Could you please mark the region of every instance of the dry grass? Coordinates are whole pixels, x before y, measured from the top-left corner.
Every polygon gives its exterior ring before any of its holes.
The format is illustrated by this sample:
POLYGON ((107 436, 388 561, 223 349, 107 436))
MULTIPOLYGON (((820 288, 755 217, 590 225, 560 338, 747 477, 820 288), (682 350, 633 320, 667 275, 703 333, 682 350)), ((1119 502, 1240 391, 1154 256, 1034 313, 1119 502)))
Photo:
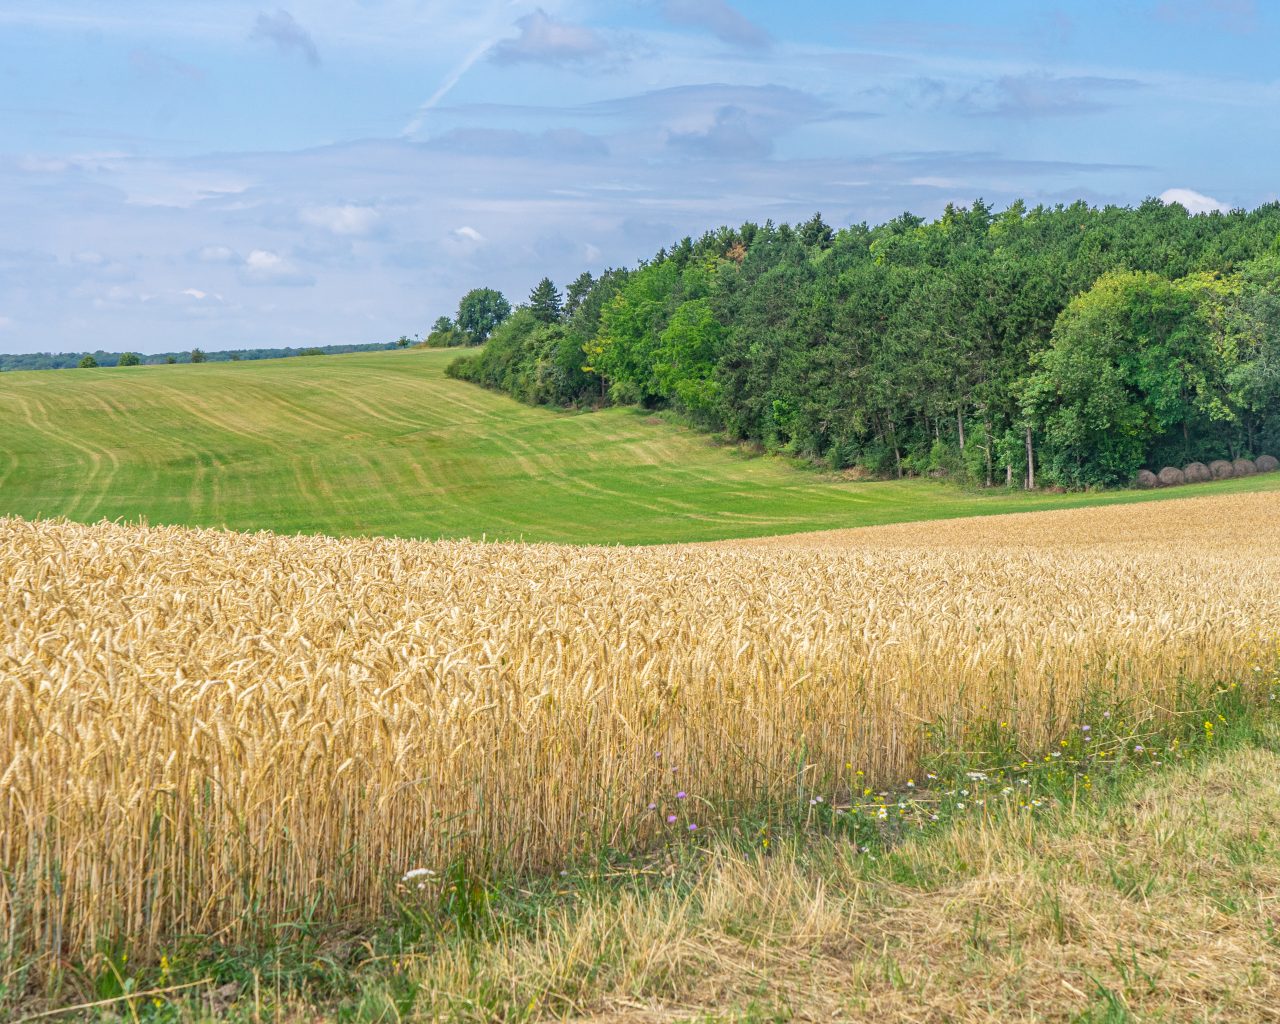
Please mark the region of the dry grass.
POLYGON ((752 856, 724 851, 690 893, 591 903, 552 914, 539 934, 423 958, 409 968, 422 985, 419 1019, 473 1021, 503 1018, 483 1005, 484 993, 502 993, 540 1006, 530 1018, 637 1024, 689 1021, 995 1022, 1280 1021, 1280 787, 1280 755, 1250 747, 1195 769, 1170 771, 1138 790, 1124 806, 1068 806, 1042 818, 983 817, 957 823, 948 835, 910 842, 892 856, 924 881, 897 881, 890 863, 870 864, 844 843, 816 844, 752 856))
POLYGON ((380 912, 402 871, 467 858, 477 870, 542 869, 607 844, 643 843, 664 833, 666 812, 709 833, 743 807, 790 800, 808 786, 847 792, 854 770, 886 783, 912 771, 926 745, 923 725, 1006 718, 1025 747, 1047 746, 1072 720, 1087 693, 1103 688, 1141 710, 1171 709, 1186 682, 1241 678, 1267 645, 1280 602, 1280 498, 1256 494, 860 531, 794 540, 658 549, 586 549, 296 537, 0 519, 0 940, 10 963, 87 957, 102 937, 121 937, 142 956, 181 933, 241 937, 251 925, 298 918, 367 919, 380 912))

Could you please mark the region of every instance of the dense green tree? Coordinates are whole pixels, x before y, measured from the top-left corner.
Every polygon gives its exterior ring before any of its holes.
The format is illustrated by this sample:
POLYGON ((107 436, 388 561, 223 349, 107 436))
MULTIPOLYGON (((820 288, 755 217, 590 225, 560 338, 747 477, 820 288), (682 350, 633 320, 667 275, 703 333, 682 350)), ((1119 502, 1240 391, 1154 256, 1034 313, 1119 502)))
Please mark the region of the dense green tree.
POLYGON ((559 321, 563 311, 562 296, 550 278, 544 277, 531 292, 529 300, 529 307, 537 319, 544 324, 551 324, 559 321))
POLYGON ((99 364, 95 357, 90 354, 86 354, 79 360, 78 367, 83 369, 92 368, 98 368, 99 364))
POLYGON ((122 352, 118 359, 117 365, 123 367, 135 366, 140 365, 141 360, 137 354, 130 352, 122 352))
POLYGON ((467 344, 469 340, 468 336, 447 316, 440 316, 434 322, 425 342, 428 347, 436 348, 457 346, 467 344))
POLYGON ((1152 200, 1136 208, 1014 204, 1000 212, 978 199, 970 207, 950 206, 934 222, 906 213, 884 224, 833 229, 817 215, 799 226, 747 223, 681 239, 632 268, 578 276, 561 311, 539 300, 501 333, 501 344, 458 365, 458 375, 531 401, 567 405, 610 401, 676 408, 711 430, 840 468, 857 465, 880 474, 942 474, 984 485, 1124 483, 1136 467, 1280 449, 1280 204, 1208 217, 1152 200))
POLYGON ((487 340, 494 329, 511 315, 511 306, 501 292, 486 288, 478 288, 469 292, 461 299, 455 320, 457 328, 466 336, 470 344, 482 344, 487 340))
POLYGON ((595 281, 589 272, 585 271, 568 286, 566 292, 564 310, 566 316, 572 317, 582 305, 584 300, 592 290, 595 281))
MULTIPOLYGON (((194 364, 203 363, 207 361, 206 354, 200 348, 194 348, 190 354, 190 362, 194 364)), ((310 354, 305 349, 303 354, 310 354)))

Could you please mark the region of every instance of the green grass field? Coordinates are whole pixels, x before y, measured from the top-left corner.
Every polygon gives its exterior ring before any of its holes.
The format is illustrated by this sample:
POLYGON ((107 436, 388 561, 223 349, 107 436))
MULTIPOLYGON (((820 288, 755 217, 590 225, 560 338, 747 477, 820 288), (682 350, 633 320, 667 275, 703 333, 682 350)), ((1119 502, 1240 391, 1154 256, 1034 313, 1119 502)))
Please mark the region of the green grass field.
MULTIPOLYGON (((104 518, 290 532, 516 539, 581 543, 649 543, 707 540, 1152 498, 1150 494, 1065 495, 971 494, 930 481, 852 482, 809 471, 777 457, 752 457, 632 409, 573 415, 535 408, 443 376, 454 351, 402 351, 253 362, 0 374, 0 514, 94 521, 104 518)), ((1280 488, 1280 473, 1165 493, 1193 494, 1280 488)))

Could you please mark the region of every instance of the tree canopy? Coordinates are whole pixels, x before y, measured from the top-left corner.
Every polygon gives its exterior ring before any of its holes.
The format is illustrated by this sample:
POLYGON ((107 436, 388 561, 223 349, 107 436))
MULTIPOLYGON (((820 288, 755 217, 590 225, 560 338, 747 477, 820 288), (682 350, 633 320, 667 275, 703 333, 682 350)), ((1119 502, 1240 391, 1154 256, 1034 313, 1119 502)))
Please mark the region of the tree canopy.
POLYGON ((465 335, 471 344, 481 344, 487 340, 495 328, 511 315, 511 306, 501 292, 487 288, 477 288, 469 292, 461 298, 455 320, 457 328, 465 335))
POLYGON ((1183 207, 1150 200, 1135 208, 1014 204, 1000 212, 979 200, 968 207, 949 206, 934 222, 906 213, 886 223, 833 229, 817 214, 800 226, 749 223, 683 239, 631 268, 577 277, 563 302, 549 278, 535 288, 529 304, 496 329, 486 349, 455 364, 454 375, 537 402, 568 406, 613 402, 672 408, 709 430, 839 468, 857 466, 882 474, 949 474, 980 483, 1030 480, 1071 486, 1123 484, 1140 468, 1249 455, 1280 448, 1280 203, 1227 214, 1190 215, 1183 207))

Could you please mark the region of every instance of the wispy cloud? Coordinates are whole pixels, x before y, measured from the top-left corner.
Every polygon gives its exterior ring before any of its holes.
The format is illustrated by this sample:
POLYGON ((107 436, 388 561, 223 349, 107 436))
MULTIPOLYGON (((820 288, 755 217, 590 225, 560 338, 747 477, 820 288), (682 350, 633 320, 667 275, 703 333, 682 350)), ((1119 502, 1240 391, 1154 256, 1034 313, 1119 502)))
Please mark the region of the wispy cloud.
POLYGON ((1245 35, 1255 31, 1260 25, 1260 12, 1257 0, 1164 0, 1153 8, 1153 13, 1157 19, 1166 23, 1192 25, 1202 27, 1207 26, 1237 34, 1245 35))
POLYGON ((511 129, 495 129, 475 127, 451 130, 429 141, 431 147, 459 153, 492 157, 540 157, 563 160, 606 156, 609 151, 604 141, 592 134, 571 128, 551 129, 541 132, 527 132, 511 129))
POLYGON ((1117 105, 1117 98, 1141 88, 1142 84, 1138 80, 1092 76, 1057 76, 1042 72, 1030 72, 1022 74, 1002 76, 972 87, 960 95, 957 105, 961 112, 969 115, 1014 118, 1033 118, 1067 116, 1096 113, 1110 109, 1117 105))
POLYGON ((499 42, 491 49, 491 59, 500 64, 539 63, 554 64, 581 62, 601 56, 608 48, 607 42, 599 33, 588 27, 559 20, 540 9, 519 19, 516 23, 519 35, 499 42))
POLYGON ((663 0, 661 8, 663 16, 673 24, 693 26, 706 30, 722 41, 738 48, 758 51, 770 48, 774 38, 764 29, 746 17, 723 0, 663 0))
POLYGON ((310 33, 303 28, 287 10, 279 9, 273 14, 259 13, 256 20, 251 34, 252 38, 272 42, 279 51, 286 54, 297 53, 312 67, 318 67, 321 61, 318 49, 310 33))
POLYGON ((349 204, 338 206, 324 206, 306 207, 300 211, 300 220, 306 225, 319 228, 339 236, 363 237, 374 234, 383 225, 380 213, 373 207, 349 204))

